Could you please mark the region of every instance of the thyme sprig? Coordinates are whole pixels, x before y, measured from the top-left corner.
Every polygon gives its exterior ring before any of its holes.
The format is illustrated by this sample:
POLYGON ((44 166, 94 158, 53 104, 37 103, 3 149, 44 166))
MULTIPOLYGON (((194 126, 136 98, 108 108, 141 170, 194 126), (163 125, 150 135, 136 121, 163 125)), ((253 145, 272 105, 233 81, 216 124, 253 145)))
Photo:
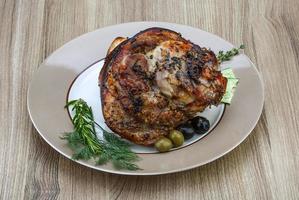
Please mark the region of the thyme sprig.
POLYGON ((135 153, 130 150, 130 145, 126 141, 122 140, 117 136, 112 133, 106 131, 98 124, 94 120, 92 110, 83 99, 79 99, 77 100, 73 100, 67 103, 66 108, 72 105, 72 110, 76 114, 72 117, 72 121, 74 126, 74 131, 66 133, 62 138, 68 141, 68 144, 74 152, 73 156, 72 158, 76 160, 82 159, 84 160, 95 159, 97 164, 106 164, 107 162, 111 162, 115 168, 120 169, 135 170, 140 169, 134 162, 138 161, 139 157, 135 153), (98 139, 96 132, 95 126, 101 129, 103 133, 104 140, 98 139))
POLYGON ((225 51, 219 51, 218 56, 217 54, 217 58, 220 63, 225 61, 229 61, 233 56, 238 55, 240 50, 245 48, 245 45, 243 44, 238 47, 240 48, 233 48, 232 50, 224 52, 225 51))

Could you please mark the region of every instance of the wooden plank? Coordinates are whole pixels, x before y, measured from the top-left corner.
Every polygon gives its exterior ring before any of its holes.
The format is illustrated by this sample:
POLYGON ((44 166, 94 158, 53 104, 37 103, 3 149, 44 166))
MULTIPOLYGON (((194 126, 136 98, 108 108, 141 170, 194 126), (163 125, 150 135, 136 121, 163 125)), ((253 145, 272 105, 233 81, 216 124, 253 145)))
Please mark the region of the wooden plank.
POLYGON ((295 0, 269 2, 265 0, 242 1, 220 1, 214 0, 204 1, 188 0, 182 1, 170 0, 166 1, 158 0, 148 1, 144 0, 120 1, 72 0, 59 1, 55 0, 39 0, 16 1, 0 0, 0 7, 0 124, 1 130, 0 151, 0 199, 131 199, 278 199, 299 199, 299 138, 298 134, 299 130, 299 27, 298 18, 299 2, 295 0), (141 177, 113 175, 92 170, 77 164, 61 156, 41 139, 31 123, 27 112, 26 99, 28 84, 39 65, 48 55, 66 42, 86 32, 109 25, 132 21, 145 21, 143 20, 173 22, 194 26, 216 34, 237 45, 243 43, 247 46, 245 52, 261 71, 265 84, 265 105, 261 119, 252 134, 238 147, 230 153, 214 162, 190 171, 160 176, 141 177))

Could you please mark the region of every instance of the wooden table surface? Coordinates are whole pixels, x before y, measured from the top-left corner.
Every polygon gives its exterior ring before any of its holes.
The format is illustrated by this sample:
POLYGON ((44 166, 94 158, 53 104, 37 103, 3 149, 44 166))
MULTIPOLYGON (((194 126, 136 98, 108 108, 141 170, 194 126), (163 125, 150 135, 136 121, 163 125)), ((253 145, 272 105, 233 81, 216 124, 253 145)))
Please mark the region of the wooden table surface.
POLYGON ((0 0, 0 128, 0 199, 130 199, 229 199, 299 199, 299 45, 299 0, 279 0, 275 1, 259 0, 222 1, 212 0, 202 1, 160 0, 102 0, 0 0), (233 151, 214 162, 192 170, 168 175, 143 177, 114 175, 93 170, 75 163, 63 157, 42 140, 33 126, 29 118, 26 105, 26 99, 28 84, 37 68, 49 54, 65 43, 84 33, 106 26, 125 22, 146 20, 173 22, 197 27, 216 34, 237 45, 243 43, 247 46, 245 52, 257 66, 261 73, 265 84, 265 101, 263 113, 257 126, 249 137, 233 151))

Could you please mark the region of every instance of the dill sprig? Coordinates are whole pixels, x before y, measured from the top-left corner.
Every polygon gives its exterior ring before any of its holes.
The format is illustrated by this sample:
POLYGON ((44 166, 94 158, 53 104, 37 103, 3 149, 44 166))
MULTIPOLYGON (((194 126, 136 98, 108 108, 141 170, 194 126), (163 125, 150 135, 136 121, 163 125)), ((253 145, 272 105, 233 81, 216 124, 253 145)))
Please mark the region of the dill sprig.
POLYGON ((226 61, 230 60, 233 56, 238 55, 240 50, 245 48, 245 45, 243 44, 238 48, 234 48, 231 50, 226 52, 222 51, 219 51, 218 56, 217 54, 217 58, 220 63, 226 61))
POLYGON ((135 153, 130 150, 130 145, 129 144, 112 133, 106 131, 98 124, 94 120, 92 110, 83 99, 79 99, 77 100, 73 100, 67 103, 66 108, 72 105, 72 110, 76 114, 72 117, 72 121, 74 126, 74 131, 65 134, 62 138, 68 141, 68 145, 73 149, 74 153, 72 158, 76 160, 80 159, 87 160, 91 159, 91 158, 95 159, 97 164, 105 164, 108 162, 112 162, 113 166, 118 169, 122 169, 135 170, 140 169, 134 162, 140 159, 135 153), (98 139, 96 133, 95 125, 101 129, 103 133, 104 140, 98 139))

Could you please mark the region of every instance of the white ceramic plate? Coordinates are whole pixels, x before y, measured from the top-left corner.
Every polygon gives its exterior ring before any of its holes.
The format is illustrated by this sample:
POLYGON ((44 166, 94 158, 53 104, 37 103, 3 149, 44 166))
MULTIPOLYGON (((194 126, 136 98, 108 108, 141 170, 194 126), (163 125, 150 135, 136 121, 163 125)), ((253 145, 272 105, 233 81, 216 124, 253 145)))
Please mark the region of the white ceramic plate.
MULTIPOLYGON (((230 50, 233 45, 217 36, 198 29, 182 25, 160 22, 133 22, 103 28, 83 35, 69 42, 57 50, 43 62, 31 82, 28 92, 28 108, 30 116, 35 127, 48 144, 66 157, 71 158, 72 153, 65 141, 58 138, 64 133, 73 129, 69 116, 73 114, 64 108, 66 101, 74 99, 83 98, 93 109, 96 121, 108 129, 105 125, 101 109, 100 95, 98 85, 98 74, 102 66, 108 47, 115 37, 121 36, 130 37, 143 30, 150 27, 161 27, 170 29, 181 33, 183 37, 201 46, 210 48, 216 53, 221 50, 230 50)), ((98 166, 92 161, 75 161, 86 166, 103 171, 120 174, 139 175, 149 175, 170 173, 190 169, 210 162, 222 156, 234 148, 244 140, 254 128, 262 111, 264 97, 263 84, 257 70, 251 61, 244 55, 239 55, 222 65, 221 68, 232 67, 236 75, 240 80, 231 105, 226 107, 222 105, 208 109, 198 114, 209 119, 211 127, 208 133, 204 135, 198 135, 187 141, 181 148, 165 153, 157 153, 154 148, 132 145, 132 150, 139 154, 142 160, 137 163, 143 170, 134 171, 116 170, 110 164, 98 166)))
MULTIPOLYGON (((74 82, 70 86, 70 88, 66 98, 67 102, 81 98, 85 100, 89 106, 91 106, 93 111, 95 111, 94 114, 95 121, 103 127, 110 132, 112 132, 105 123, 104 117, 102 113, 102 109, 100 95, 100 89, 98 85, 98 77, 104 63, 104 60, 100 60, 87 68, 75 78, 74 82)), ((208 119, 210 123, 210 128, 208 132, 200 135, 196 134, 190 139, 185 141, 185 142, 181 147, 177 148, 173 148, 172 150, 176 150, 187 146, 192 144, 205 136, 216 127, 221 118, 224 113, 225 107, 226 105, 222 104, 218 106, 213 106, 210 108, 208 108, 203 112, 197 114, 208 119)), ((159 153, 154 147, 146 147, 141 145, 137 145, 128 141, 132 147, 131 149, 136 153, 159 153)), ((98 130, 98 137, 102 139, 102 135, 101 130, 98 130)), ((69 107, 68 113, 69 112, 71 117, 75 116, 69 107)))

